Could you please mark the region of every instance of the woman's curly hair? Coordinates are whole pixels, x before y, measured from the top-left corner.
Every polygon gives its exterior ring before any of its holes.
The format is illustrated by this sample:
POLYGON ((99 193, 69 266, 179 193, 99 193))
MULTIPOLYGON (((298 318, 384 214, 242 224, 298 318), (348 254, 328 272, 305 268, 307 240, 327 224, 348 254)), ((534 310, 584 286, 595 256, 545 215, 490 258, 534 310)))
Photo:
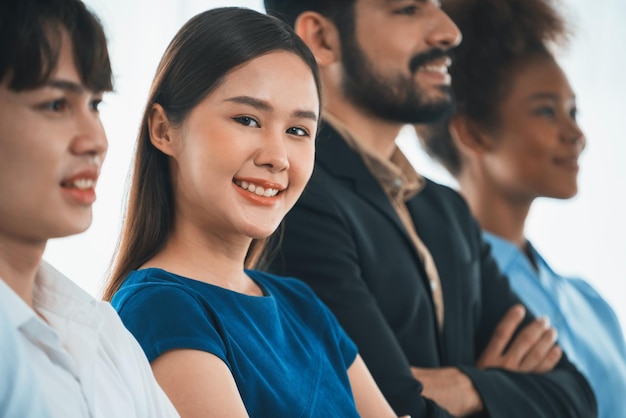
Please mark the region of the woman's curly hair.
MULTIPOLYGON (((463 35, 463 42, 453 51, 454 62, 450 69, 452 80, 452 89, 456 104, 456 114, 461 114, 482 126, 491 127, 497 123, 498 109, 512 82, 513 70, 518 64, 537 54, 551 55, 552 46, 564 46, 569 39, 570 32, 554 0, 442 0, 442 8, 458 26, 463 35)), ((460 158, 448 130, 449 120, 420 129, 420 137, 427 152, 442 163, 454 176, 460 172, 460 158)))

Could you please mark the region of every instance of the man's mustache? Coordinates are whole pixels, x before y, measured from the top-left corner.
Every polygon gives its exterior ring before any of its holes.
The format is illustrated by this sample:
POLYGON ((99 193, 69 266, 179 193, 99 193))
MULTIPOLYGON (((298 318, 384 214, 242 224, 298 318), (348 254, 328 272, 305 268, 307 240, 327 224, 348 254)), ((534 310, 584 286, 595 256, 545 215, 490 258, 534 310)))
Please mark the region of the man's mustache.
POLYGON ((411 73, 413 74, 417 71, 419 67, 432 61, 441 58, 448 58, 452 59, 452 56, 450 52, 439 48, 435 48, 430 50, 416 55, 412 57, 409 63, 409 68, 411 73))

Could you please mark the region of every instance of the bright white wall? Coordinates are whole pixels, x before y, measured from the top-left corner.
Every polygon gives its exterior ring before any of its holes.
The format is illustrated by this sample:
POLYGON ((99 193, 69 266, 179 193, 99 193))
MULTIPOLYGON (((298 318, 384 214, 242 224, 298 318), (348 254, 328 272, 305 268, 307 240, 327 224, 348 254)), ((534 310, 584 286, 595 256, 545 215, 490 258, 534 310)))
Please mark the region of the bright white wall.
MULTIPOLYGON (((588 147, 581 161, 580 194, 570 201, 541 200, 536 203, 529 219, 528 236, 558 272, 585 277, 610 301, 626 327, 626 199, 622 196, 626 183, 626 142, 621 124, 623 100, 626 96, 626 78, 621 74, 626 66, 626 27, 622 23, 626 15, 626 2, 622 0, 564 0, 577 24, 577 35, 561 61, 577 94, 581 125, 587 135, 588 147)), ((241 6, 263 11, 262 0, 221 1, 217 0, 168 0, 156 3, 148 0, 86 0, 102 21, 108 36, 117 92, 106 95, 101 114, 109 140, 109 151, 98 186, 98 200, 94 207, 94 222, 87 232, 78 236, 50 241, 44 257, 93 295, 98 295, 115 245, 120 226, 127 174, 139 121, 157 63, 170 40, 184 22, 200 11, 217 6, 241 6)), ((405 129, 399 139, 399 144, 422 173, 443 183, 454 185, 447 173, 428 159, 418 147, 412 130, 405 129)))

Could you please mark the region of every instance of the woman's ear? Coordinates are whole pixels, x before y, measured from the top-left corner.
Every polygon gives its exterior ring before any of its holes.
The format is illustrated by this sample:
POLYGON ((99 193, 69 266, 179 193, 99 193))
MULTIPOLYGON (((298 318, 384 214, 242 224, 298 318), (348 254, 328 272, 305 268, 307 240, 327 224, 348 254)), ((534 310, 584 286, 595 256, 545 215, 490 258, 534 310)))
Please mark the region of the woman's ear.
POLYGON ((173 155, 173 145, 171 139, 171 126, 169 120, 165 111, 161 105, 157 103, 153 104, 148 117, 148 129, 151 143, 158 149, 165 154, 171 156, 173 155))
POLYGON ((480 156, 494 149, 494 139, 480 126, 477 123, 463 115, 456 115, 451 119, 449 129, 454 143, 459 151, 463 154, 470 156, 480 156))
POLYGON ((320 67, 327 66, 338 61, 340 56, 340 40, 338 31, 334 23, 327 18, 316 12, 311 11, 307 11, 298 16, 294 28, 295 31, 307 45, 315 57, 317 62, 320 67))

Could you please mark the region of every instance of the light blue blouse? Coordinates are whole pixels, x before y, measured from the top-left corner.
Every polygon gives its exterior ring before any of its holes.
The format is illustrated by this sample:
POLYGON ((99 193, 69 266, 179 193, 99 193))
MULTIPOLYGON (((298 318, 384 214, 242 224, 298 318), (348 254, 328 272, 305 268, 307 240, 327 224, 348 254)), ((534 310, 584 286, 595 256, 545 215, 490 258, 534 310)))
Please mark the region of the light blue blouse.
POLYGON ((596 395, 599 411, 599 418, 609 418, 626 417, 626 343, 618 319, 609 304, 584 280, 577 278, 568 278, 555 273, 536 250, 530 246, 536 261, 538 270, 534 269, 527 257, 517 246, 499 237, 485 232, 483 237, 491 244, 494 257, 504 274, 508 276, 512 287, 535 316, 548 316, 551 324, 558 332, 558 341, 570 360, 586 376, 596 395))

